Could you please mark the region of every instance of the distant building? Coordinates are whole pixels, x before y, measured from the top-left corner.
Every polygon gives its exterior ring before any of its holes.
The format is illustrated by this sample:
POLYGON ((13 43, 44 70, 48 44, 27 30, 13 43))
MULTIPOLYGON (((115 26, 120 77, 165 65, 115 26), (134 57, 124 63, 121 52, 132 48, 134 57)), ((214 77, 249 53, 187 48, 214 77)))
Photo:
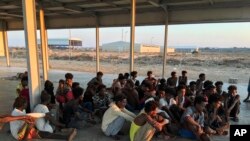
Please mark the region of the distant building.
MULTIPOLYGON (((131 43, 122 41, 118 41, 116 42, 115 42, 104 44, 101 46, 102 51, 119 52, 129 52, 130 50, 130 44, 131 43)), ((135 43, 134 50, 134 52, 141 53, 146 53, 144 52, 153 53, 159 53, 160 51, 160 46, 154 45, 148 45, 135 43)))
MULTIPOLYGON (((78 48, 82 47, 82 40, 77 38, 72 38, 68 39, 48 39, 48 46, 51 48, 67 48, 69 47, 78 48)), ((38 45, 42 44, 40 42, 40 38, 38 41, 38 45)))

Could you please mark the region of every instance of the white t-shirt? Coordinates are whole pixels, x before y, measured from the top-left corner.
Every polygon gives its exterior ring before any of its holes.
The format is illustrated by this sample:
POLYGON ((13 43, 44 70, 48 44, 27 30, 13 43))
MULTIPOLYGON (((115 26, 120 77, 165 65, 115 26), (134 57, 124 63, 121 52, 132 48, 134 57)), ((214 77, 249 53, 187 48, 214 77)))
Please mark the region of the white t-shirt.
MULTIPOLYGON (((18 133, 20 129, 23 125, 25 122, 22 120, 14 120, 16 121, 11 121, 10 124, 10 128, 12 136, 16 139, 18 139, 18 133)), ((26 111, 25 110, 21 111, 15 108, 12 112, 11 115, 14 116, 21 116, 26 115, 26 111)))
POLYGON ((176 104, 176 102, 174 98, 171 98, 169 103, 164 99, 166 98, 162 98, 159 100, 160 108, 164 106, 166 106, 168 109, 171 105, 176 104))
MULTIPOLYGON (((47 120, 43 117, 42 118, 38 118, 35 122, 36 126, 39 131, 46 131, 52 133, 53 133, 53 129, 51 125, 50 126, 49 121, 45 121, 47 120)), ((34 109, 33 112, 36 113, 45 113, 43 114, 49 113, 49 110, 47 106, 42 104, 38 104, 34 109)))

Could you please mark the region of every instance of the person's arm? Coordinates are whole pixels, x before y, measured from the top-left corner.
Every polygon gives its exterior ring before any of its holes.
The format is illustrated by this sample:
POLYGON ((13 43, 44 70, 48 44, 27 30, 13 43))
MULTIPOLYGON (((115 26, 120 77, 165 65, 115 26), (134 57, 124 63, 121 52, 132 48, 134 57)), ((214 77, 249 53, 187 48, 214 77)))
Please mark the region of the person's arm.
POLYGON ((165 120, 161 122, 159 122, 155 119, 154 119, 150 116, 146 114, 144 115, 146 115, 146 119, 149 124, 156 129, 156 130, 161 131, 164 125, 168 123, 165 121, 165 120))
POLYGON ((29 123, 32 122, 33 122, 33 121, 32 117, 26 116, 16 116, 6 115, 2 115, 4 116, 0 116, 0 121, 1 123, 5 123, 16 120, 24 120, 29 123))

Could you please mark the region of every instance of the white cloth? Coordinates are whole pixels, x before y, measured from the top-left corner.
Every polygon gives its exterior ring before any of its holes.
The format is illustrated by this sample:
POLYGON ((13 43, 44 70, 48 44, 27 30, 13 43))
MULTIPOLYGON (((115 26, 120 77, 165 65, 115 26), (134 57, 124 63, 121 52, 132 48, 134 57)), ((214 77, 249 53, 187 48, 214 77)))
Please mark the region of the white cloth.
MULTIPOLYGON (((42 118, 38 118, 35 122, 35 124, 38 130, 41 131, 46 131, 48 132, 53 133, 53 129, 51 125, 50 126, 49 121, 45 121, 47 120, 43 117, 42 118)), ((36 113, 45 113, 43 114, 49 113, 49 110, 47 106, 42 104, 38 104, 34 109, 33 112, 36 113)))
POLYGON ((115 103, 111 103, 109 108, 105 111, 102 121, 102 127, 101 127, 103 132, 105 132, 110 123, 112 123, 115 119, 119 117, 119 116, 125 118, 127 120, 132 122, 136 116, 136 115, 130 112, 125 108, 124 109, 120 109, 115 103))
MULTIPOLYGON (((12 136, 16 139, 18 139, 18 133, 21 128, 25 122, 22 120, 14 120, 16 121, 11 121, 10 124, 10 129, 12 136)), ((25 110, 21 111, 15 108, 12 112, 11 115, 14 116, 21 116, 26 115, 26 111, 25 110)))
POLYGON ((176 102, 174 98, 171 98, 169 102, 169 103, 164 99, 166 98, 161 98, 159 101, 160 108, 164 107, 162 106, 167 106, 165 107, 170 108, 170 106, 173 106, 171 105, 176 104, 176 102))

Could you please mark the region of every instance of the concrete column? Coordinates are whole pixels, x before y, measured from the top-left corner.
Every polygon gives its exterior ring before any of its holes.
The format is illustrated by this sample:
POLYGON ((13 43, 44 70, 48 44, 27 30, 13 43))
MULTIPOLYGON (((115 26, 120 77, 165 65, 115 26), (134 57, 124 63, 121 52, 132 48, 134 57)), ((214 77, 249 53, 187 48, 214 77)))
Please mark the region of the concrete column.
POLYGON ((48 80, 48 72, 47 65, 48 67, 47 63, 46 50, 47 46, 46 45, 45 26, 44 16, 44 12, 43 8, 41 8, 39 9, 40 19, 40 34, 41 50, 42 61, 43 67, 43 79, 44 81, 48 80))
POLYGON ((25 40, 27 51, 27 66, 29 81, 29 91, 30 99, 31 109, 33 109, 35 105, 39 103, 40 99, 40 81, 39 66, 38 62, 37 45, 37 40, 36 29, 37 31, 36 15, 35 0, 22 0, 23 8, 23 17, 25 36, 25 40))
POLYGON ((165 76, 165 72, 166 64, 167 56, 167 52, 168 38, 168 14, 166 11, 166 15, 165 28, 165 33, 164 37, 165 35, 164 42, 164 50, 163 59, 163 63, 162 78, 166 77, 165 76))
POLYGON ((0 52, 0 56, 5 56, 6 58, 6 63, 7 67, 10 67, 10 63, 9 52, 8 41, 7 30, 7 26, 6 22, 1 21, 0 24, 0 44, 2 51, 0 52))
POLYGON ((135 16, 136 10, 136 0, 131 0, 131 26, 130 35, 131 33, 130 38, 130 71, 131 73, 134 69, 134 51, 135 35, 135 18, 136 14, 135 16))
POLYGON ((49 67, 49 51, 48 53, 49 48, 48 43, 48 39, 46 27, 45 28, 45 47, 46 45, 45 52, 46 58, 47 64, 46 62, 47 67, 45 68, 47 68, 47 72, 48 72, 50 68, 49 67))
POLYGON ((100 56, 99 51, 99 26, 96 26, 96 72, 99 72, 99 54, 100 56))

